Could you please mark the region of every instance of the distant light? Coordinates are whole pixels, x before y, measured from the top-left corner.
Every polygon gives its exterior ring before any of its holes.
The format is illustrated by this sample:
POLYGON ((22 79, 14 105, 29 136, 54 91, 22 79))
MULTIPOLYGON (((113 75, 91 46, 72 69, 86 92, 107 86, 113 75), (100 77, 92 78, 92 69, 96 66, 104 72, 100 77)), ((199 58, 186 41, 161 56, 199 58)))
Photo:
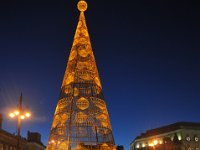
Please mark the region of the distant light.
POLYGON ((138 144, 137 143, 136 148, 140 148, 140 145, 138 144))
POLYGON ((154 145, 157 145, 159 143, 157 142, 159 141, 155 140, 153 141, 154 145))
POLYGON ((178 140, 181 141, 182 139, 181 135, 178 135, 178 140))
POLYGON ((144 144, 143 142, 142 147, 145 147, 145 143, 144 144))
POLYGON ((147 144, 151 147, 155 145, 152 143, 147 144))
POLYGON ((24 117, 26 116, 22 115, 20 117, 22 120, 26 118, 24 117))
POLYGON ((16 116, 19 115, 19 111, 17 109, 14 113, 16 116))
POLYGON ((55 141, 53 140, 50 142, 55 143, 55 141))
POLYGON ((10 113, 9 115, 12 119, 13 117, 14 119, 15 115, 14 113, 10 113))
POLYGON ((159 144, 163 144, 163 141, 161 140, 160 139, 159 144))
POLYGON ((31 115, 30 113, 26 113, 25 115, 28 119, 31 115))

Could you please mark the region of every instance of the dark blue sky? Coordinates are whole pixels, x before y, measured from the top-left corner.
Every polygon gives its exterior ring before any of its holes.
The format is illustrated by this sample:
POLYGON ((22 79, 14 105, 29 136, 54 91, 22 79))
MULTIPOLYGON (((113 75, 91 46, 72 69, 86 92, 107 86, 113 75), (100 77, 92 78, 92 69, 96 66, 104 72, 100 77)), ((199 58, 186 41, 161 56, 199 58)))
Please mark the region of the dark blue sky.
MULTIPOLYGON (((118 0, 96 0, 94 1, 88 0, 89 7, 86 13, 86 17, 95 56, 104 92, 105 98, 110 115, 112 125, 116 144, 122 144, 129 150, 129 143, 139 134, 145 130, 180 121, 189 121, 200 122, 200 18, 200 4, 193 1, 172 1, 142 0, 136 1, 130 0, 126 1, 118 0)), ((76 8, 77 1, 71 0, 7 0, 1 2, 0 13, 0 112, 4 114, 4 129, 12 132, 16 132, 16 121, 11 120, 6 116, 10 109, 15 108, 22 90, 24 97, 24 105, 29 106, 33 113, 33 118, 22 123, 22 133, 24 137, 28 129, 32 131, 37 131, 41 133, 43 141, 46 145, 53 116, 60 90, 61 84, 78 19, 79 12, 76 8)))

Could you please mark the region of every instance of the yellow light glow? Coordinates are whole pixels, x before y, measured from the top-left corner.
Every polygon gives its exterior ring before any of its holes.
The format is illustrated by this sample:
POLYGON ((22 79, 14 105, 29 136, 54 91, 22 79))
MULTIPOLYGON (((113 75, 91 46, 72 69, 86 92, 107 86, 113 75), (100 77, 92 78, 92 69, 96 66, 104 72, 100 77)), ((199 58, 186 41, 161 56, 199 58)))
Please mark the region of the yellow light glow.
POLYGON ((157 145, 158 143, 157 139, 156 141, 155 139, 153 142, 154 145, 157 145))
MULTIPOLYGON (((54 149, 64 150, 68 149, 68 145, 70 147, 69 149, 83 150, 87 148, 91 144, 91 149, 95 149, 110 150, 116 150, 113 140, 115 139, 106 136, 112 135, 112 130, 108 113, 104 99, 101 97, 102 93, 102 88, 91 44, 84 14, 87 8, 86 0, 79 0, 78 4, 78 8, 80 12, 79 20, 73 42, 63 81, 61 88, 61 92, 65 92, 63 93, 63 97, 59 99, 54 116, 51 131, 49 138, 49 143, 51 143, 47 145, 47 150, 56 150, 54 149), (93 143, 93 139, 99 138, 96 136, 101 136, 102 134, 105 139, 110 138, 104 143, 93 143), (88 131, 88 126, 92 128, 91 135, 88 131), (73 117, 71 118, 72 114, 67 110, 72 109, 73 113, 73 117), (70 128, 71 125, 75 127, 71 132, 70 128), (81 83, 80 87, 77 83, 81 83)), ((137 143, 139 148, 141 148, 143 143, 144 143, 146 148, 148 145, 144 141, 137 143)))
POLYGON ((159 144, 163 144, 163 141, 161 140, 160 139, 159 144))
POLYGON ((53 140, 50 142, 55 143, 55 141, 53 140))
POLYGON ((144 144, 143 142, 142 147, 145 147, 145 143, 144 144))
POLYGON ((14 113, 15 115, 19 115, 19 111, 17 109, 14 113))
POLYGON ((151 147, 155 145, 153 143, 149 143, 150 148, 151 147))
POLYGON ((28 111, 25 115, 28 119, 31 115, 28 111))
POLYGON ((12 119, 13 117, 14 119, 15 115, 14 113, 10 113, 9 115, 12 119))
POLYGON ((137 144, 136 148, 140 148, 140 146, 141 145, 137 144))
POLYGON ((26 116, 22 115, 19 117, 23 120, 26 118, 24 117, 26 116))
POLYGON ((79 11, 83 12, 87 10, 87 3, 85 1, 81 0, 82 1, 79 1, 77 6, 79 10, 79 11))
POLYGON ((178 135, 178 139, 180 142, 182 138, 181 135, 178 135))

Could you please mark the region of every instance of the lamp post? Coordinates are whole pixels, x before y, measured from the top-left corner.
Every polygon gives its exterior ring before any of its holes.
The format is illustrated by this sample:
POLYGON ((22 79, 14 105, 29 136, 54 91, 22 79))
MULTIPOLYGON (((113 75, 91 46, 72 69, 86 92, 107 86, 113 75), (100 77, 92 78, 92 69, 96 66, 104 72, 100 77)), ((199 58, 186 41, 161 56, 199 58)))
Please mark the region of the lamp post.
POLYGON ((19 101, 19 105, 18 110, 14 110, 16 111, 10 113, 9 116, 12 118, 17 117, 17 121, 18 119, 17 124, 17 150, 20 150, 20 140, 21 136, 20 138, 21 126, 21 120, 25 120, 23 119, 28 118, 31 116, 30 112, 24 112, 22 106, 22 93, 21 93, 19 101))

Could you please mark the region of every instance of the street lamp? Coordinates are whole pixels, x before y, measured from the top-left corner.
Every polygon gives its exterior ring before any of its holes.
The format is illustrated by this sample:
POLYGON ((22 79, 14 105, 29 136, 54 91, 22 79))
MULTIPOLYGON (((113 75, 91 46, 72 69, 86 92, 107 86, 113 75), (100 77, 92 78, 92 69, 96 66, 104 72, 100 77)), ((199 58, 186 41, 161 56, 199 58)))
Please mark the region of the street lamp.
POLYGON ((21 120, 23 120, 27 118, 30 118, 31 117, 31 113, 27 111, 27 112, 24 111, 22 107, 22 93, 21 93, 19 101, 19 107, 18 109, 14 111, 9 114, 10 118, 14 118, 16 117, 18 118, 17 129, 18 129, 17 132, 17 150, 20 150, 20 138, 21 124, 21 120))

